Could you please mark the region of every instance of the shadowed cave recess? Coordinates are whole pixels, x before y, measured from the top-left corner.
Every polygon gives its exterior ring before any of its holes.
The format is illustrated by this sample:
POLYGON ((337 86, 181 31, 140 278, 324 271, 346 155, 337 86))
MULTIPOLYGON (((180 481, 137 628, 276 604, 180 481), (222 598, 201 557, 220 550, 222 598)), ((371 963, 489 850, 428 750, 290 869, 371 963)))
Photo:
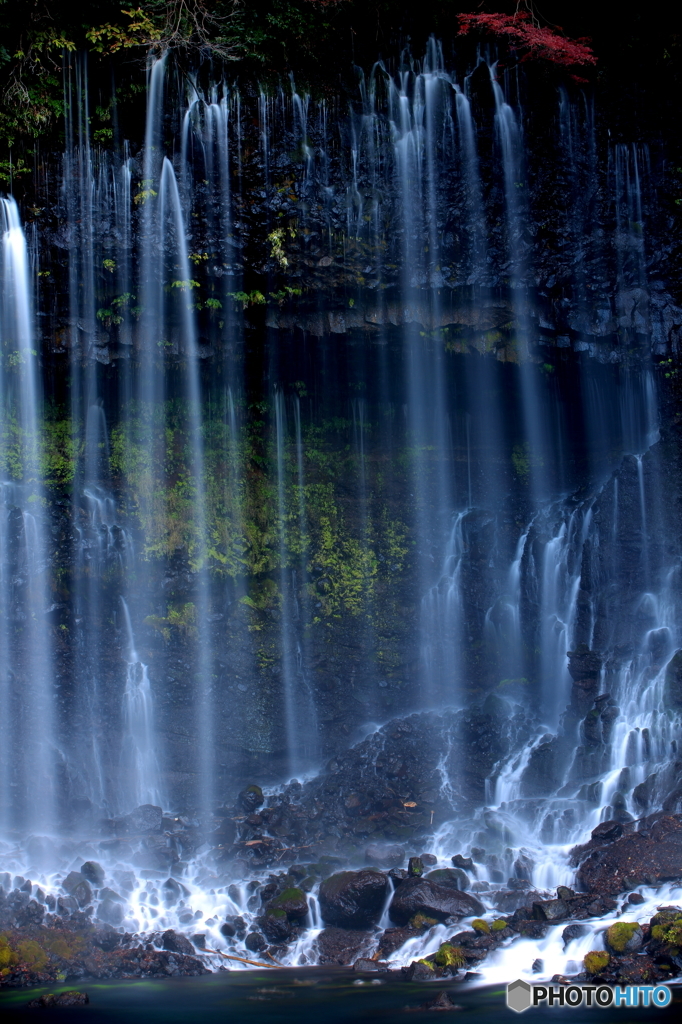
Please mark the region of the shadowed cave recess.
MULTIPOLYGON (((64 147, 36 157, 31 179, 2 200, 0 429, 0 909, 12 928, 59 927, 103 936, 105 952, 136 943, 177 953, 178 974, 219 969, 224 954, 292 964, 349 963, 361 957, 496 982, 519 976, 577 976, 624 893, 637 889, 642 919, 679 896, 680 873, 665 860, 682 833, 681 446, 678 365, 682 313, 674 287, 679 245, 666 146, 636 129, 629 133, 592 85, 557 71, 499 65, 493 45, 443 46, 433 37, 425 49, 354 70, 349 86, 299 93, 295 79, 267 86, 165 56, 149 58, 128 139, 84 54, 64 54, 64 147), (473 919, 476 945, 460 936, 451 961, 442 951, 452 925, 473 919), (94 107, 116 126, 113 142, 99 142, 94 107), (626 871, 617 852, 634 837, 641 844, 626 871)), ((679 973, 679 953, 652 928, 646 955, 663 979, 679 973)))

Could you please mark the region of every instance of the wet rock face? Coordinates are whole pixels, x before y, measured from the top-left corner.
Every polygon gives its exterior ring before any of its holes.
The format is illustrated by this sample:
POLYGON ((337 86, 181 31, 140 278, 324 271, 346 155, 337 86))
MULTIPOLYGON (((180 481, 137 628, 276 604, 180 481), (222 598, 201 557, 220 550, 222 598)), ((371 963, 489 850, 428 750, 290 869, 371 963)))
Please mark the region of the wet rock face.
POLYGON ((342 872, 325 879, 320 886, 319 897, 320 910, 325 923, 347 929, 365 929, 376 923, 381 915, 389 890, 389 882, 387 876, 375 870, 366 869, 356 872, 342 872))
POLYGON ((402 883, 395 892, 389 908, 390 919, 398 925, 406 926, 417 913, 439 921, 444 921, 451 917, 459 918, 472 915, 479 915, 485 912, 483 905, 473 896, 468 893, 421 878, 411 878, 402 883))
POLYGON ((81 866, 80 873, 86 880, 97 888, 99 888, 103 885, 105 878, 105 874, 104 870, 100 864, 94 861, 87 861, 81 866))
POLYGON ((682 650, 678 650, 673 657, 667 667, 665 678, 664 701, 667 707, 675 711, 682 709, 682 650))
MULTIPOLYGON (((572 851, 573 862, 578 866, 577 879, 583 889, 596 893, 616 893, 643 885, 657 885, 663 882, 682 878, 682 815, 654 815, 639 823, 639 830, 631 823, 622 827, 622 834, 614 839, 605 838, 596 828, 590 842, 572 851)), ((620 823, 604 823, 612 825, 620 823)))
POLYGON ((162 934, 163 949, 189 956, 195 955, 195 950, 189 939, 184 935, 172 929, 169 929, 162 934))
POLYGON ((374 933, 355 929, 347 929, 335 927, 327 927, 320 934, 317 941, 318 959, 319 964, 333 964, 348 965, 354 963, 363 953, 369 955, 371 949, 374 933))
POLYGON ((91 886, 84 876, 79 872, 72 871, 67 875, 62 884, 64 889, 77 901, 78 905, 82 908, 88 905, 91 900, 93 895, 91 886))

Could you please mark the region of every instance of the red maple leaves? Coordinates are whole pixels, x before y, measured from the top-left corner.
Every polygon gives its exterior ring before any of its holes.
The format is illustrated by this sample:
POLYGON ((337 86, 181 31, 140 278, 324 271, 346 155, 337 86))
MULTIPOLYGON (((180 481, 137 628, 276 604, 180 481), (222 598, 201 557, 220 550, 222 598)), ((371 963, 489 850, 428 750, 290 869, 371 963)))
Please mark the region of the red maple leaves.
POLYGON ((520 11, 514 15, 497 13, 465 14, 458 15, 459 25, 459 35, 466 35, 475 30, 479 30, 499 36, 506 36, 510 44, 510 49, 518 53, 521 61, 539 59, 567 67, 595 65, 598 61, 586 40, 573 40, 561 35, 550 28, 542 27, 536 23, 528 12, 520 11))

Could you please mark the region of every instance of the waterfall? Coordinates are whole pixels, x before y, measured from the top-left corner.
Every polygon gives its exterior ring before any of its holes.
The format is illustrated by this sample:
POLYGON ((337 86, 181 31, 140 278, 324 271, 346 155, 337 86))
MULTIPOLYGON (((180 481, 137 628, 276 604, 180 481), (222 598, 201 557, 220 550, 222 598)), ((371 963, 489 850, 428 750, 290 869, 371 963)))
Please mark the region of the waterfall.
POLYGON ((2 302, 0 306, 0 341, 3 353, 0 381, 0 442, 2 506, 0 513, 0 749, 3 778, 7 780, 0 803, 0 831, 22 828, 49 832, 58 822, 58 800, 56 769, 61 754, 56 736, 57 718, 54 689, 54 639, 51 623, 53 607, 49 570, 48 533, 44 517, 41 465, 42 443, 40 424, 42 393, 32 306, 33 290, 28 252, 16 203, 12 198, 0 200, 2 302))
POLYGON ((144 804, 158 804, 164 801, 159 778, 159 764, 156 750, 157 744, 154 716, 153 696, 147 666, 140 661, 136 650, 128 604, 121 597, 121 605, 126 637, 126 680, 123 698, 123 711, 124 727, 121 760, 122 774, 127 781, 119 802, 124 810, 144 804))
MULTIPOLYGON (((475 849, 477 878, 488 910, 509 878, 543 888, 573 881, 570 851, 602 820, 625 824, 677 806, 680 714, 669 693, 680 670, 680 559, 676 447, 662 374, 650 357, 671 353, 682 319, 664 286, 648 282, 660 169, 653 148, 609 139, 588 90, 573 82, 537 97, 535 82, 481 57, 449 60, 433 39, 424 58, 379 62, 336 99, 286 84, 237 83, 208 65, 180 66, 172 52, 148 62, 145 124, 125 120, 126 141, 96 142, 93 82, 84 57, 65 55, 65 152, 44 188, 55 211, 27 205, 29 248, 14 199, 1 199, 0 396, 0 767, 0 853, 17 873, 33 866, 29 835, 56 835, 41 882, 54 893, 78 859, 99 856, 125 896, 109 922, 130 933, 205 927, 209 948, 245 952, 227 915, 262 930, 265 875, 344 861, 343 868, 375 863, 390 845, 436 852, 439 868, 475 849), (187 892, 165 906, 158 893, 181 876, 187 892), (135 832, 145 815, 155 822, 153 836, 135 832)), ((323 926, 315 875, 309 928, 281 956, 291 965, 318 957, 323 926)), ((441 925, 409 939, 395 961, 434 952, 446 934, 441 925)), ((510 961, 500 954, 485 977, 509 977, 510 961)), ((567 966, 554 935, 546 962, 567 966)))

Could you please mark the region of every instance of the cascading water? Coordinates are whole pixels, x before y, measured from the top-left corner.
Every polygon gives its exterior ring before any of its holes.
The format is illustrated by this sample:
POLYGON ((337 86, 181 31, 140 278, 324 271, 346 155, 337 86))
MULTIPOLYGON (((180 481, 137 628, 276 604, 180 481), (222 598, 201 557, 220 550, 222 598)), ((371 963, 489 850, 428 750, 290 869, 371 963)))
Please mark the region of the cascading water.
MULTIPOLYGON (((67 127, 57 248, 69 237, 67 305, 49 358, 70 360, 68 387, 53 389, 68 410, 69 500, 53 485, 55 457, 41 454, 42 392, 32 324, 33 281, 15 202, 3 199, 2 376, 0 566, 0 744, 3 774, 12 780, 0 801, 0 857, 55 896, 78 859, 102 860, 114 895, 94 898, 99 921, 142 934, 174 927, 228 956, 243 954, 245 934, 264 928, 265 872, 276 870, 313 891, 307 919, 300 918, 276 958, 298 965, 320 958, 323 918, 316 894, 326 855, 357 866, 390 841, 431 847, 443 869, 455 851, 476 853, 477 890, 489 916, 508 877, 542 890, 574 880, 569 850, 603 819, 626 824, 655 810, 674 810, 679 716, 668 695, 680 645, 680 544, 662 542, 673 516, 663 493, 656 387, 642 339, 655 333, 646 277, 646 224, 653 171, 645 148, 602 143, 591 103, 580 90, 557 90, 553 129, 565 168, 550 181, 516 80, 481 60, 458 81, 434 42, 425 61, 363 76, 347 115, 294 89, 243 94, 227 83, 176 74, 171 54, 149 64, 144 145, 102 153, 90 141, 88 79, 83 62, 66 69, 67 127), (409 778, 412 753, 389 754, 389 733, 370 726, 417 711, 442 719, 436 768, 414 793, 409 778), (574 260, 534 266, 533 237, 562 232, 574 260), (14 848, 30 832, 65 834, 75 835, 51 858, 14 848), (373 774, 367 792, 343 774, 347 746, 364 733, 357 755, 373 774), (339 789, 345 816, 311 840, 339 789), (326 787, 310 798, 314 767, 330 756, 326 787), (269 782, 269 807, 251 786, 232 808, 236 792, 253 779, 269 782), (594 300, 590 265, 615 284, 594 300), (499 743, 493 755, 483 733, 494 721, 499 743)), ((495 951, 480 972, 484 982, 531 974, 533 960, 543 959, 543 975, 568 972, 598 940, 596 920, 565 952, 558 931, 495 951)), ((450 928, 440 924, 412 937, 391 956, 399 964, 436 951, 450 928)), ((645 907, 678 894, 648 889, 645 907)))
POLYGON ((40 420, 42 397, 33 324, 32 287, 28 252, 15 200, 2 199, 0 209, 0 228, 2 232, 2 303, 0 307, 0 326, 3 355, 0 439, 2 456, 1 565, 0 614, 2 706, 0 747, 3 777, 9 781, 3 789, 0 817, 2 830, 42 828, 48 831, 56 820, 56 768, 60 755, 56 739, 56 711, 53 688, 53 661, 50 625, 49 552, 43 505, 40 420), (14 683, 18 678, 23 684, 19 693, 14 683))
POLYGON ((121 759, 123 771, 129 780, 121 805, 125 808, 145 804, 163 804, 164 800, 159 786, 159 766, 156 748, 153 699, 147 666, 140 661, 136 650, 129 610, 125 600, 121 598, 122 613, 125 626, 127 650, 126 655, 127 668, 125 689, 123 698, 124 734, 121 759))

